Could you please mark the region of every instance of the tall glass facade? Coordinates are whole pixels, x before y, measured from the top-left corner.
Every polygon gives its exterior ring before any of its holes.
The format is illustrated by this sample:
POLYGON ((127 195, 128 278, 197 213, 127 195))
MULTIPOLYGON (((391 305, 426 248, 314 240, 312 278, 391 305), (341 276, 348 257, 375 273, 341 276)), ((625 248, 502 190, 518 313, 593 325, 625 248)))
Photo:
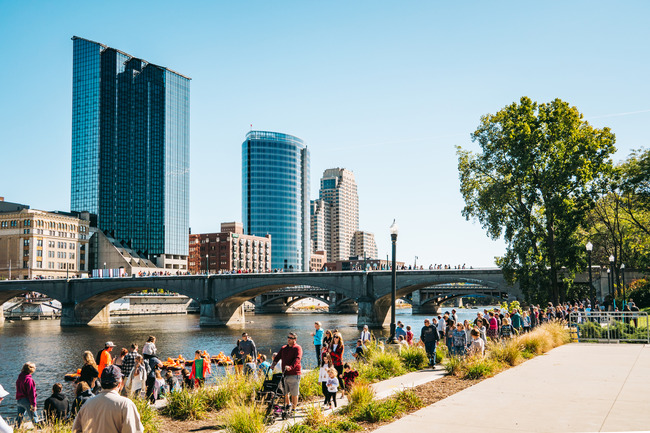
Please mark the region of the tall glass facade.
POLYGON ((300 271, 309 269, 310 252, 309 152, 303 141, 296 137, 281 133, 261 131, 249 131, 242 146, 242 164, 243 172, 242 199, 244 229, 247 234, 259 236, 271 235, 272 250, 271 267, 277 269, 300 271))
POLYGON ((188 256, 189 210, 189 95, 190 79, 166 68, 152 64, 96 42, 73 37, 72 189, 71 194, 71 208, 75 211, 88 211, 97 214, 100 229, 126 246, 149 258, 164 254, 188 256))

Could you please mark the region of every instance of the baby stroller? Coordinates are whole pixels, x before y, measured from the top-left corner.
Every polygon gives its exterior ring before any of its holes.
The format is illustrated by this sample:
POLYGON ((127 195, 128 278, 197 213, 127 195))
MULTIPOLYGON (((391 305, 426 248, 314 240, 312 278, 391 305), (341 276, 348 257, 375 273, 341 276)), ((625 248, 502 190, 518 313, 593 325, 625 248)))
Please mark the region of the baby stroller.
POLYGON ((273 424, 278 416, 283 420, 288 419, 288 411, 284 404, 284 399, 285 395, 284 390, 284 373, 276 373, 269 379, 264 380, 261 388, 256 395, 256 402, 262 405, 266 405, 265 418, 265 422, 268 424, 273 424))

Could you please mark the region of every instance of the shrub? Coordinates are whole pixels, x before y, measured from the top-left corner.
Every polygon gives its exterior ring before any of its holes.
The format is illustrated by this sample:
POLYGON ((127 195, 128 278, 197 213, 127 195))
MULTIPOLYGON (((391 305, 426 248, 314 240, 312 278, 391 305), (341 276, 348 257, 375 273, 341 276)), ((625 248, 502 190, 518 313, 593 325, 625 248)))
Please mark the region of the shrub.
POLYGON ((401 348, 399 355, 401 359, 402 363, 407 370, 412 371, 422 369, 428 365, 428 357, 423 347, 415 346, 409 346, 401 348))
POLYGON ((223 409, 232 403, 239 404, 254 401, 257 390, 260 388, 262 379, 256 379, 250 376, 244 376, 232 374, 228 374, 218 380, 216 386, 200 388, 197 392, 200 394, 208 408, 216 411, 223 409))
POLYGON ((463 366, 464 378, 467 379, 478 379, 492 376, 500 370, 501 370, 501 364, 496 360, 483 357, 471 357, 467 358, 463 366))
POLYGON ((162 409, 162 413, 176 420, 201 419, 205 416, 207 407, 204 397, 199 391, 181 390, 181 391, 169 394, 167 397, 168 404, 162 409))
POLYGON ((488 347, 489 357, 498 361, 503 362, 512 366, 515 366, 520 363, 522 359, 520 345, 516 339, 512 339, 507 341, 495 342, 489 342, 488 347))
MULTIPOLYGON (((42 423, 40 430, 35 429, 30 431, 39 431, 43 433, 72 433, 72 422, 68 420, 47 420, 42 423)), ((28 432, 28 430, 20 428, 21 429, 14 429, 14 433, 19 433, 28 432)))
POLYGON ((132 399, 135 404, 139 414, 140 414, 140 418, 144 428, 145 433, 158 433, 160 424, 161 421, 157 411, 154 407, 150 405, 147 399, 139 398, 134 398, 132 399))
POLYGON ((394 398, 407 410, 414 410, 419 408, 423 406, 423 403, 420 397, 412 390, 405 390, 397 391, 394 398))
POLYGON ((351 389, 348 396, 348 407, 362 406, 367 404, 373 400, 375 396, 375 392, 368 384, 360 383, 356 383, 351 389))
POLYGON ((436 364, 438 364, 442 362, 444 358, 449 358, 449 354, 447 346, 439 342, 437 345, 436 352, 436 364))
POLYGON ((324 413, 320 409, 317 405, 313 405, 305 407, 305 414, 303 423, 308 426, 314 428, 318 428, 319 426, 326 425, 328 420, 324 413))
POLYGON ((462 362, 461 358, 454 356, 449 358, 448 358, 446 362, 444 363, 444 367, 448 374, 453 375, 458 375, 460 372, 462 366, 462 362))
POLYGON ((322 388, 321 384, 318 380, 319 376, 319 369, 314 369, 302 375, 299 388, 300 398, 304 400, 309 400, 314 397, 320 396, 322 393, 322 388))
POLYGON ((372 382, 386 379, 404 374, 405 371, 400 358, 398 354, 390 352, 377 352, 369 359, 367 364, 359 364, 359 373, 360 377, 372 382))
POLYGON ((225 430, 230 433, 262 433, 268 431, 265 422, 265 414, 263 408, 256 404, 243 404, 237 404, 227 411, 224 417, 224 422, 225 430))
POLYGON ((401 407, 397 400, 391 398, 380 402, 372 401, 366 405, 355 408, 351 411, 350 418, 353 421, 361 421, 373 423, 392 420, 393 418, 401 413, 401 407))

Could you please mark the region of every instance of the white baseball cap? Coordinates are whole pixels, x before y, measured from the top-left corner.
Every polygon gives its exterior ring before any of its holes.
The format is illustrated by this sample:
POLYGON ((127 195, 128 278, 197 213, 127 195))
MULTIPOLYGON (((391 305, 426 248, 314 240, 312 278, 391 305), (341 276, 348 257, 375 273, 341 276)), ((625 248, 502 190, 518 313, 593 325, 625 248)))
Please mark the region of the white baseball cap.
POLYGON ((0 398, 3 398, 10 394, 9 393, 4 389, 2 385, 0 385, 0 398))

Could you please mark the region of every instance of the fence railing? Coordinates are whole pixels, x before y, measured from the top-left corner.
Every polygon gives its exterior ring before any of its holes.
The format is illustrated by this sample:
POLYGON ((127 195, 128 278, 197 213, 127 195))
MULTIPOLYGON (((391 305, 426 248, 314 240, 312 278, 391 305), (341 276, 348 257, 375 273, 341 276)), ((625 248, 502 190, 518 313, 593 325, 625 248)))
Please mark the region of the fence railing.
POLYGON ((569 316, 569 327, 573 338, 579 342, 633 343, 650 343, 650 328, 648 325, 648 312, 630 312, 626 311, 620 312, 607 312, 595 311, 593 312, 572 312, 569 316))

